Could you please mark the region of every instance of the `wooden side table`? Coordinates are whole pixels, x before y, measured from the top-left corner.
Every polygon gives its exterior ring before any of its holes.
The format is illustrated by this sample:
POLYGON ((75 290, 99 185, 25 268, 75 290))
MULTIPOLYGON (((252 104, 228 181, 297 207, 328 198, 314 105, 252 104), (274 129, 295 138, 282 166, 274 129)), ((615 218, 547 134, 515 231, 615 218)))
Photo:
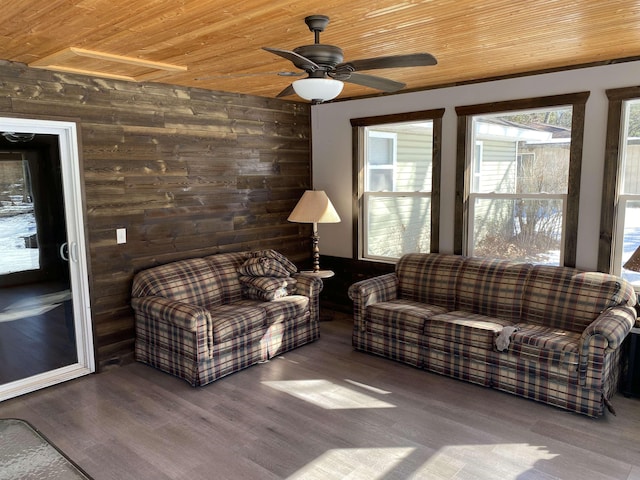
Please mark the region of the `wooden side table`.
POLYGON ((298 273, 305 275, 312 276, 323 279, 332 277, 336 274, 333 271, 329 270, 320 270, 316 271, 310 270, 303 270, 305 271, 301 271, 298 273))
POLYGON ((623 395, 627 397, 636 396, 640 396, 640 327, 632 328, 628 338, 628 342, 626 354, 626 359, 627 363, 626 368, 626 373, 623 380, 622 391, 623 395))

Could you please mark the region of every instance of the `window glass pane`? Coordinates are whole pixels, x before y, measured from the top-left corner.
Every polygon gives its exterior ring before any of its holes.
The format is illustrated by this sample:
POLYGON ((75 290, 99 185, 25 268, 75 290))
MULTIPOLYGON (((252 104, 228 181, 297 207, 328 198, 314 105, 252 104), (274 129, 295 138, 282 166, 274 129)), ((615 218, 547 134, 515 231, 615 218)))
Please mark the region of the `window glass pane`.
MULTIPOLYGON (((624 228, 623 240, 622 265, 626 262, 640 245, 640 200, 635 200, 627 201, 625 205, 624 228)), ((640 272, 636 272, 622 267, 622 277, 630 281, 635 285, 640 286, 640 272)))
POLYGON ((640 194, 640 100, 625 102, 625 133, 624 144, 621 149, 623 156, 623 180, 621 189, 623 194, 640 194))
POLYGON ((382 137, 378 136, 372 131, 368 143, 368 161, 369 165, 393 165, 393 149, 394 139, 389 137, 382 137))
POLYGON ((475 178, 471 185, 475 193, 567 193, 572 114, 572 107, 563 107, 559 109, 513 112, 496 115, 483 115, 473 117, 473 133, 476 147, 472 161, 472 171, 481 178, 475 178), (478 142, 482 143, 482 149, 478 149, 478 142))
POLYGON ((542 264, 559 265, 562 233, 563 211, 561 199, 518 199, 476 198, 473 211, 473 255, 477 256, 527 261, 542 264))
POLYGON ((4 274, 30 270, 36 270, 40 268, 39 252, 36 231, 36 224, 28 165, 25 160, 0 160, 0 255, 3 260, 0 264, 0 274, 4 274))
MULTIPOLYGON (((387 191, 408 192, 430 192, 432 183, 433 120, 419 122, 390 124, 367 129, 369 146, 366 164, 368 169, 383 166, 393 169, 394 187, 387 191), (375 153, 370 145, 380 145, 380 141, 394 150, 390 151, 382 147, 377 147, 375 153), (385 159, 379 158, 384 155, 385 159)), ((373 188, 366 187, 368 191, 377 191, 373 188)))
POLYGON ((389 191, 393 191, 393 171, 389 169, 385 170, 381 169, 370 169, 368 177, 368 191, 375 192, 389 191))
POLYGON ((429 252, 431 218, 430 217, 431 200, 429 196, 391 197, 369 196, 367 208, 368 215, 367 222, 367 256, 397 258, 407 252, 429 252))

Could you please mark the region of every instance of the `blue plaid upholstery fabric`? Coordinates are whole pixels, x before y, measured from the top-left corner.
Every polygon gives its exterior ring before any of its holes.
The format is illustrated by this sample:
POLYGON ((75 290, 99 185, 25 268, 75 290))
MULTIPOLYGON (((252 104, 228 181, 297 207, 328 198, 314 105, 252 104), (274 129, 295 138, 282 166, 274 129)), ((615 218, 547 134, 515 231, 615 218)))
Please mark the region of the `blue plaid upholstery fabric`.
POLYGON ((414 254, 407 254, 400 258, 396 266, 396 275, 398 279, 398 297, 419 302, 443 307, 449 310, 455 309, 456 291, 456 282, 459 271, 463 264, 463 258, 459 256, 442 254, 434 255, 414 254))
POLYGON ((473 347, 475 346, 491 350, 495 348, 495 339, 502 329, 502 328, 511 324, 508 320, 462 311, 454 311, 433 316, 425 325, 424 332, 428 337, 433 337, 473 347))
POLYGON ((352 341, 355 348, 463 380, 491 387, 590 416, 602 415, 609 398, 616 391, 620 370, 620 353, 623 342, 636 320, 635 308, 636 295, 630 283, 615 276, 563 267, 540 266, 502 260, 473 258, 444 254, 407 254, 399 260, 394 273, 354 283, 348 291, 353 301, 354 321, 352 341), (498 351, 494 342, 505 327, 513 327, 507 348, 498 351))
POLYGON ((532 266, 528 264, 501 260, 480 258, 468 258, 463 263, 458 272, 455 295, 456 310, 460 310, 498 318, 513 322, 519 321, 521 317, 521 300, 525 284, 532 266))
POLYGON ((354 328, 364 331, 366 323, 366 310, 368 306, 376 303, 389 301, 397 298, 398 281, 395 273, 390 273, 358 282, 351 285, 348 290, 348 296, 353 302, 354 328))
MULTIPOLYGON (((244 295, 238 271, 247 259, 265 256, 281 260, 285 257, 272 250, 257 252, 235 252, 179 261, 141 271, 133 279, 131 304, 134 311, 136 332, 135 353, 137 360, 184 379, 194 386, 204 385, 224 376, 268 359, 319 338, 319 295, 322 289, 322 281, 317 278, 295 274, 295 293, 269 301, 261 301, 244 295)), ((287 270, 295 272, 295 266, 286 260, 287 270)))
POLYGON ((636 299, 635 293, 630 283, 611 275, 595 272, 582 272, 576 269, 545 266, 536 266, 531 269, 522 301, 522 314, 521 318, 523 322, 550 326, 560 329, 575 332, 582 332, 600 314, 610 308, 621 305, 634 306, 636 299))

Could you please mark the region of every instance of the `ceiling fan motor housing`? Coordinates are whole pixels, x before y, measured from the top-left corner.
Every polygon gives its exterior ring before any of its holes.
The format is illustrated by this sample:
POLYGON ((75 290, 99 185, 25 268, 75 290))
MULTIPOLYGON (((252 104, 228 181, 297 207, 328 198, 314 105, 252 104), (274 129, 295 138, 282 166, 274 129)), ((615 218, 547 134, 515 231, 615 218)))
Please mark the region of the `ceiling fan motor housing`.
POLYGON ((333 69, 336 65, 343 62, 344 56, 342 49, 336 46, 321 44, 313 44, 298 47, 293 49, 294 52, 313 61, 318 65, 324 67, 329 67, 329 69, 333 69))

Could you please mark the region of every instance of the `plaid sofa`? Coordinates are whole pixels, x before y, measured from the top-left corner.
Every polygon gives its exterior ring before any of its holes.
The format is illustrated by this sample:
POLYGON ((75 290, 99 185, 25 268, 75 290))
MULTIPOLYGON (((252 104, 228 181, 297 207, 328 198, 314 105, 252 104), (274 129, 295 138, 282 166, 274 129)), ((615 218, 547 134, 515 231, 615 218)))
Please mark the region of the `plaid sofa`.
POLYGON ((258 257, 262 252, 236 252, 179 261, 141 271, 134 276, 131 304, 135 314, 135 355, 137 360, 184 379, 194 386, 201 386, 319 338, 318 311, 322 280, 297 274, 291 275, 295 280, 295 292, 270 301, 264 301, 248 295, 240 280, 239 269, 248 259, 258 257))
POLYGON ((623 279, 607 274, 581 271, 572 268, 534 265, 503 260, 474 258, 445 254, 407 254, 398 261, 395 272, 355 283, 348 290, 354 306, 353 346, 358 350, 376 354, 442 374, 504 391, 594 417, 602 415, 617 387, 622 343, 636 321, 636 295, 631 285, 623 279), (507 340, 507 347, 497 345, 498 338, 507 340))

